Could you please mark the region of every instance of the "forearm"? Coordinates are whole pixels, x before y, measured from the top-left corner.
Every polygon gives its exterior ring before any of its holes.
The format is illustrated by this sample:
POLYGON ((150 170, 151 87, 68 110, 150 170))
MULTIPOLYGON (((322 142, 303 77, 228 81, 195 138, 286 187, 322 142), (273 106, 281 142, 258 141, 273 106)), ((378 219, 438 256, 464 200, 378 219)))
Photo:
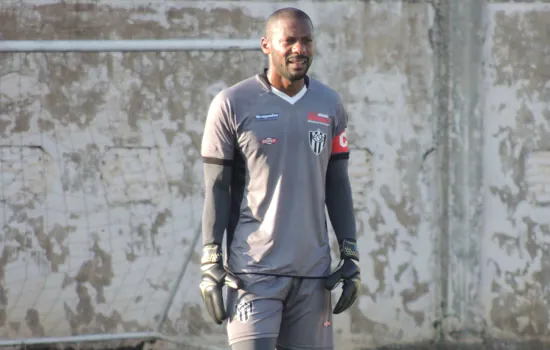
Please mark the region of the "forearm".
POLYGON ((204 173, 205 191, 202 224, 202 231, 203 245, 214 244, 222 245, 224 234, 229 221, 231 206, 231 195, 230 191, 231 179, 231 167, 224 165, 204 163, 204 173))
POLYGON ((345 240, 356 242, 356 228, 354 211, 351 186, 348 173, 348 159, 339 159, 330 161, 327 172, 326 183, 326 202, 327 210, 333 229, 340 245, 345 240))

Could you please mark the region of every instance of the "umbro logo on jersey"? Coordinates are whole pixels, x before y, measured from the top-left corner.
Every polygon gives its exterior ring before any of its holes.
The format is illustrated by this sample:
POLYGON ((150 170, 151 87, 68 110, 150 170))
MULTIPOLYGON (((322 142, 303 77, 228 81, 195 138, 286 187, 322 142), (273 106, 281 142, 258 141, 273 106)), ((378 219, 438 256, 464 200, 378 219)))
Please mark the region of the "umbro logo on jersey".
POLYGON ((315 131, 309 131, 309 140, 310 146, 313 152, 317 155, 318 155, 322 152, 325 147, 327 138, 327 134, 322 132, 319 128, 315 131))
POLYGON ((327 126, 330 124, 330 119, 328 115, 323 113, 319 113, 309 112, 308 115, 308 122, 322 125, 327 126))
POLYGON ((279 116, 279 114, 277 113, 274 113, 270 114, 259 114, 255 116, 255 119, 258 120, 266 121, 270 120, 274 120, 278 118, 279 116))

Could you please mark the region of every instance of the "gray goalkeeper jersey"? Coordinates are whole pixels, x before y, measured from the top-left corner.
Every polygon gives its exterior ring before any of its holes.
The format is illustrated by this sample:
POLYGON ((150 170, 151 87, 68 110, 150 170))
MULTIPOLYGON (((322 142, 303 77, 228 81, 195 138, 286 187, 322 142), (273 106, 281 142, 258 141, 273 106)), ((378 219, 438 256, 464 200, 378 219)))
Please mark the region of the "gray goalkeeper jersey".
POLYGON ((349 153, 345 131, 347 124, 347 115, 338 94, 327 86, 311 78, 306 78, 307 91, 297 102, 291 103, 273 93, 265 74, 258 74, 222 91, 213 99, 207 115, 201 149, 201 154, 205 162, 233 166, 231 221, 226 231, 228 244, 227 261, 229 270, 238 273, 254 273, 311 277, 325 276, 329 272, 331 260, 325 208, 325 178, 329 161, 340 157, 347 158, 349 153))

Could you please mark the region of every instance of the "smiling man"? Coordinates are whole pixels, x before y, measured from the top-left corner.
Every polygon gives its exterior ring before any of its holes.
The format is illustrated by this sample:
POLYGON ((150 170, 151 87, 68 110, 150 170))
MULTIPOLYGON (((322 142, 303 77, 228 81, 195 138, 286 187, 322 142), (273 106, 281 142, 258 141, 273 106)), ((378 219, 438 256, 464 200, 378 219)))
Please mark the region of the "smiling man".
POLYGON ((359 256, 356 244, 355 220, 348 171, 349 150, 345 133, 348 117, 339 95, 332 89, 307 75, 313 59, 314 47, 313 23, 307 14, 295 8, 284 8, 273 13, 267 21, 265 37, 261 39, 261 50, 270 58, 267 70, 220 92, 211 103, 206 120, 201 150, 204 162, 205 194, 202 231, 203 244, 201 294, 208 312, 216 323, 221 324, 226 320, 229 343, 233 350, 268 350, 333 349, 332 313, 341 313, 350 307, 357 298, 360 285, 359 256), (331 259, 325 207, 339 243, 341 263, 331 274, 331 259), (344 287, 336 305, 332 310, 331 291, 340 281, 344 287), (222 292, 223 286, 229 286, 225 303, 222 292), (222 245, 225 235, 227 244, 224 255, 222 245))

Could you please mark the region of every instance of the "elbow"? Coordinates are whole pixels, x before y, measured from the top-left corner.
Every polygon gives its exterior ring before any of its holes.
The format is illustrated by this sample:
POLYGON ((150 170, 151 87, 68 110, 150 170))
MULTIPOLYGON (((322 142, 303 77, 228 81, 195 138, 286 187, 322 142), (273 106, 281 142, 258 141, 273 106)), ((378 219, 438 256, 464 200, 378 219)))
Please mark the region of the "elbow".
POLYGON ((231 192, 230 191, 231 183, 231 167, 219 165, 208 164, 208 166, 205 166, 205 196, 210 194, 217 195, 231 192))

